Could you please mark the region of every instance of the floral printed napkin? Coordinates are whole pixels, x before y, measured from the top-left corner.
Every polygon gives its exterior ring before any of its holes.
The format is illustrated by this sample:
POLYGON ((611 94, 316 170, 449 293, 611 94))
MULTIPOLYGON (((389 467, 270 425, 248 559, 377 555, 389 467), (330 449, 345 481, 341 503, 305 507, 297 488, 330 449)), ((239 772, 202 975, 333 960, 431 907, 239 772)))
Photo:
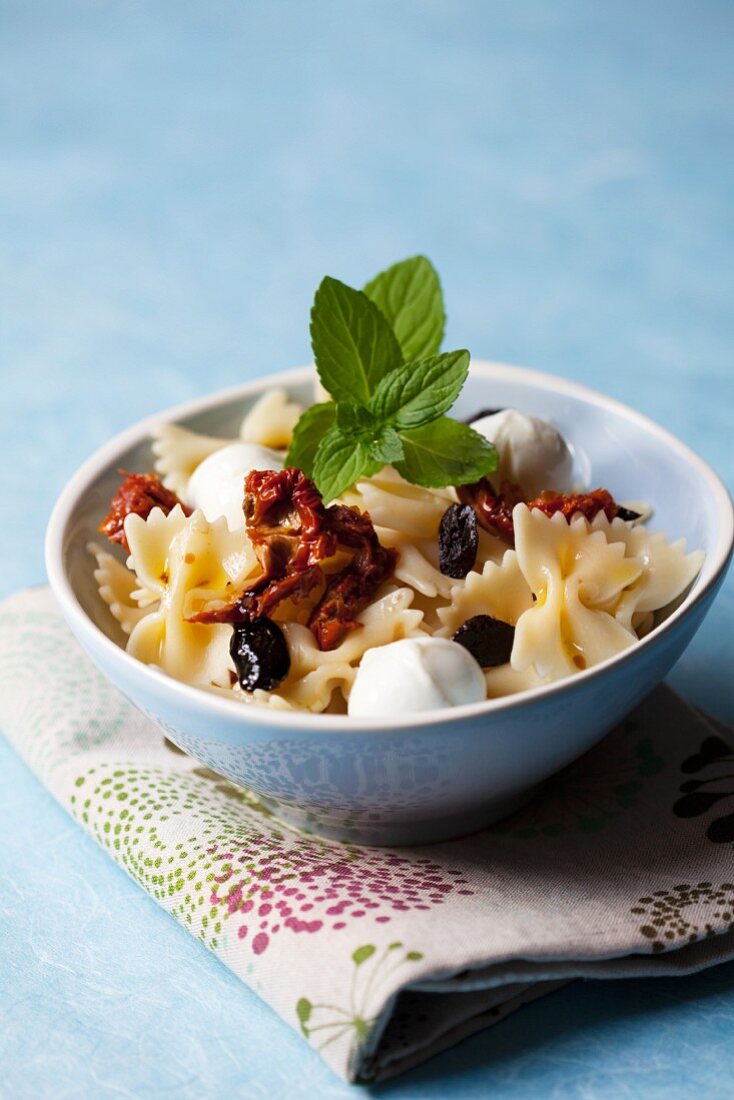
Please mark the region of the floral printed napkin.
POLYGON ((254 797, 181 753, 98 672, 70 635, 47 588, 20 593, 0 605, 0 726, 51 793, 120 866, 272 1006, 348 1081, 369 1081, 397 1074, 574 977, 605 978, 690 972, 734 956, 734 876, 731 859, 734 824, 729 777, 734 759, 731 734, 689 708, 666 688, 660 688, 594 750, 550 782, 531 804, 506 821, 471 837, 426 848, 391 850, 345 846, 300 835, 277 822, 254 797))

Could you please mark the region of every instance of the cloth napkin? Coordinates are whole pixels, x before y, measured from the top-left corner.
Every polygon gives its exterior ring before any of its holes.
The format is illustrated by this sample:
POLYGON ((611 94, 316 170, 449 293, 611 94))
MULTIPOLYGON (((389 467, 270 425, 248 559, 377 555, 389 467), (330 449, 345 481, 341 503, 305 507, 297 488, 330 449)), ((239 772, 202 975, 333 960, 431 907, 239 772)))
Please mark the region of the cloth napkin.
POLYGON ((0 605, 0 727, 50 792, 128 874, 270 1004, 344 1078, 362 1083, 402 1072, 570 979, 684 974, 734 956, 734 806, 732 733, 694 711, 668 689, 659 688, 595 749, 554 779, 517 815, 472 837, 428 847, 388 850, 336 844, 292 831, 272 817, 256 798, 180 752, 99 673, 69 633, 47 588, 22 592, 0 605))

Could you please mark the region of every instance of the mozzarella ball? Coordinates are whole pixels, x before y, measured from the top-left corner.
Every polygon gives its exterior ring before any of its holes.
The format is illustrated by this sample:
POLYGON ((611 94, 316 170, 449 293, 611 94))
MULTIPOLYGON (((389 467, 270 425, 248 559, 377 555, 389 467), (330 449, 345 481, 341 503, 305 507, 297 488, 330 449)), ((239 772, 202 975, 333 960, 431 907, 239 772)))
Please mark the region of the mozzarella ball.
POLYGON ((542 419, 529 416, 515 409, 509 408, 477 420, 470 425, 494 445, 498 453, 498 469, 491 477, 497 490, 504 480, 518 484, 529 499, 539 495, 543 490, 569 491, 572 486, 573 456, 563 437, 553 425, 542 419))
POLYGON ((427 636, 419 638, 404 639, 365 651, 349 695, 348 712, 351 716, 367 718, 395 716, 439 709, 486 700, 485 678, 479 664, 465 648, 450 640, 427 636))
POLYGON ((242 529, 245 525, 243 509, 245 476, 252 470, 280 470, 282 466, 282 455, 257 444, 237 442, 217 450, 198 465, 189 479, 186 494, 187 503, 194 508, 201 509, 209 523, 224 515, 230 530, 242 529))

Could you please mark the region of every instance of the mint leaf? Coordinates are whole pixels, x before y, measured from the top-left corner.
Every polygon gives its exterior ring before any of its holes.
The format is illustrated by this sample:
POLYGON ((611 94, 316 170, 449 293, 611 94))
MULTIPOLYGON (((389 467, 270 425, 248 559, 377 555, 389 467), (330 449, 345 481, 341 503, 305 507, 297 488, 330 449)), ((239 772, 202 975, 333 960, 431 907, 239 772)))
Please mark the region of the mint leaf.
POLYGON ((375 473, 384 463, 371 457, 368 442, 348 437, 335 424, 323 438, 316 453, 313 470, 313 478, 326 503, 330 502, 340 495, 360 478, 375 473))
POLYGON ((396 368, 383 378, 375 391, 370 406, 378 420, 391 423, 398 429, 411 429, 429 423, 448 411, 454 403, 467 377, 470 358, 469 351, 462 350, 447 353, 417 362, 412 362, 396 368))
POLYGON ((432 423, 399 433, 405 453, 404 460, 395 463, 395 468, 407 480, 422 487, 434 488, 470 483, 493 471, 497 464, 497 454, 494 447, 482 436, 467 425, 446 417, 442 417, 432 423))
POLYGON ((380 434, 369 443, 369 453, 371 458, 383 465, 390 465, 404 459, 404 449, 399 434, 394 428, 388 426, 381 429, 380 434))
POLYGON ((333 401, 314 405, 305 410, 297 422, 285 461, 285 465, 299 468, 308 476, 312 475, 316 452, 324 436, 334 423, 337 409, 333 401))
POLYGON ((339 431, 355 445, 361 443, 366 444, 369 457, 381 466, 403 458, 403 447, 397 432, 391 425, 381 425, 370 411, 362 406, 340 402, 336 408, 336 425, 339 431))
POLYGON ((437 273, 429 261, 423 256, 416 256, 395 264, 379 274, 364 286, 364 292, 380 309, 392 327, 406 361, 424 358, 438 353, 443 338, 445 317, 442 291, 437 273))
POLYGON ((311 337, 314 356, 320 379, 329 394, 336 400, 367 405, 374 389, 390 369, 402 362, 401 351, 392 329, 379 309, 363 292, 356 290, 333 278, 325 277, 317 290, 311 313, 311 337))
POLYGON ((352 403, 339 403, 336 407, 336 423, 339 429, 345 434, 351 434, 355 436, 373 437, 379 429, 379 423, 369 409, 352 403))

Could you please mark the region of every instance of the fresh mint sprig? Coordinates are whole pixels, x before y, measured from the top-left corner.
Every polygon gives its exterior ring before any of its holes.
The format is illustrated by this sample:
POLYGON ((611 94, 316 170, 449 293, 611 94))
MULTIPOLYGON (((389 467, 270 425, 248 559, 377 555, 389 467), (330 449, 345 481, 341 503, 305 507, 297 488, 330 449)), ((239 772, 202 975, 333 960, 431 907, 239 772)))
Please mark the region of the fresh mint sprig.
POLYGON ((364 286, 364 292, 379 308, 390 324, 400 345, 404 361, 419 360, 435 354, 439 351, 444 336, 445 314, 442 291, 437 272, 424 256, 416 256, 395 264, 379 274, 364 286))
POLYGON ((375 387, 390 370, 402 361, 401 349, 390 325, 378 307, 363 293, 327 276, 317 289, 311 313, 311 339, 319 376, 325 388, 335 401, 351 401, 366 405, 375 387))
POLYGON ((465 350, 435 355, 430 358, 394 367, 379 383, 370 401, 370 409, 381 422, 390 422, 398 429, 409 429, 419 427, 437 419, 449 410, 458 396, 468 375, 470 354, 465 350))
POLYGON ((336 412, 336 402, 331 401, 317 404, 306 409, 300 417, 294 429, 292 438, 286 458, 286 465, 296 467, 304 471, 310 478, 313 474, 316 453, 321 442, 335 422, 336 412))
POLYGON ((336 498, 361 477, 368 477, 389 463, 407 480, 423 487, 442 487, 475 481, 496 468, 497 456, 493 446, 471 428, 446 416, 466 381, 470 358, 466 350, 438 354, 446 319, 437 273, 425 257, 414 257, 388 268, 359 291, 333 278, 325 278, 317 290, 311 314, 312 347, 320 380, 333 399, 307 409, 297 423, 286 461, 311 476, 327 501, 336 498))

